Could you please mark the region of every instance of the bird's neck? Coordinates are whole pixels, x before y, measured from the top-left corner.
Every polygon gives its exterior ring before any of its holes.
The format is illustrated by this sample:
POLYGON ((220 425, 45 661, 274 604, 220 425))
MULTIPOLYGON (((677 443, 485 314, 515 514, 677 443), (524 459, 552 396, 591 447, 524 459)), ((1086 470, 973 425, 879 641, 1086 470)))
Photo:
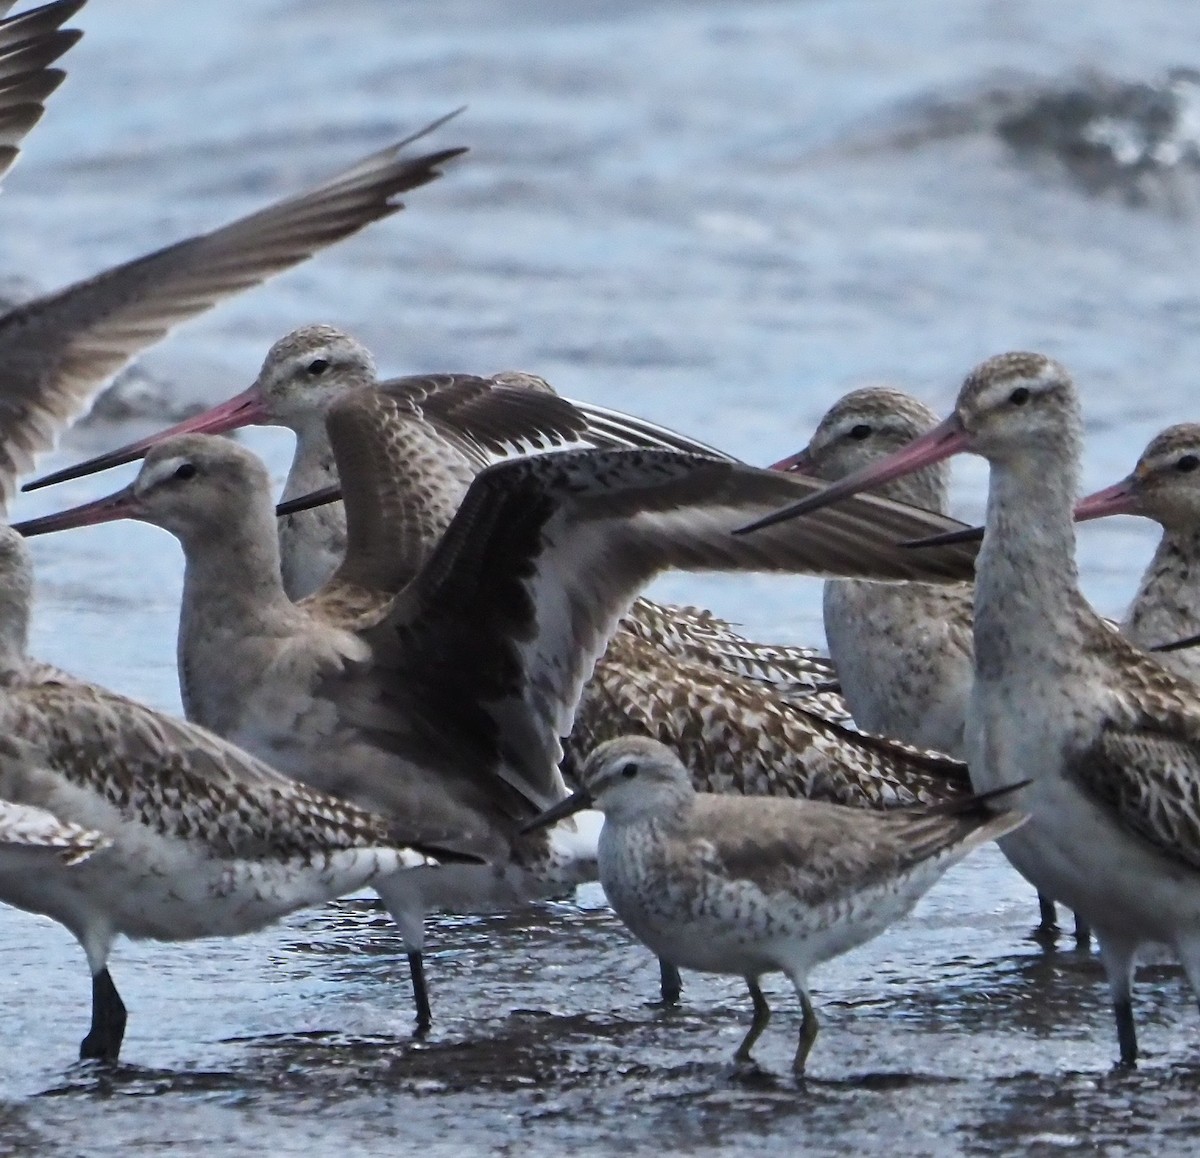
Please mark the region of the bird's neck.
POLYGON ((338 480, 334 457, 322 415, 315 414, 292 426, 297 439, 293 460, 284 487, 283 496, 285 500, 299 498, 320 489, 336 484, 338 480))
POLYGON ((985 540, 977 561, 974 626, 977 679, 1020 678, 1023 669, 1040 658, 1056 665, 1068 663, 1079 639, 1078 622, 1087 608, 1079 592, 1072 510, 1076 487, 1074 462, 1046 462, 1031 454, 1009 461, 992 463, 985 540))
POLYGON ((1151 647, 1169 642, 1200 630, 1200 594, 1195 581, 1200 572, 1200 528, 1165 527, 1154 556, 1142 576, 1137 593, 1127 612, 1123 630, 1138 645, 1151 647))
POLYGON ((245 504, 222 520, 216 520, 183 540, 185 567, 181 635, 188 626, 219 624, 230 631, 250 618, 260 620, 273 614, 288 614, 294 609, 282 586, 279 547, 274 511, 269 494, 247 495, 245 504))

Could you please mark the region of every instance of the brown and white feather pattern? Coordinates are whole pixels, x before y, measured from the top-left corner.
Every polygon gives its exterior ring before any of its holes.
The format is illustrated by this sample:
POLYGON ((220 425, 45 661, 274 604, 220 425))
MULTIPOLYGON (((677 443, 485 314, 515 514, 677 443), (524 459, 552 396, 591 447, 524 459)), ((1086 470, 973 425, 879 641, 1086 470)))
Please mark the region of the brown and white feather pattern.
POLYGON ((43 809, 0 800, 0 864, 6 853, 38 853, 51 855, 65 866, 79 864, 97 852, 111 845, 112 841, 101 832, 64 821, 43 809))
POLYGON ((6 742, 17 749, 5 753, 16 767, 9 767, 0 797, 54 812, 66 785, 96 798, 99 815, 105 802, 124 822, 141 825, 164 836, 203 846, 213 857, 309 861, 341 850, 396 845, 397 835, 382 818, 298 784, 204 730, 78 680, 66 685, 50 682, 9 689, 1 706, 6 742))
POLYGON ((202 312, 221 300, 307 258, 320 249, 403 207, 396 195, 431 182, 441 175, 440 166, 465 150, 446 149, 416 157, 403 157, 402 149, 429 130, 376 153, 311 190, 215 230, 136 259, 50 295, 38 298, 0 317, 0 415, 0 491, 10 499, 18 476, 32 465, 34 454, 50 446, 56 434, 114 372, 180 322, 202 312))
POLYGON ((1200 869, 1200 705, 1191 681, 1178 676, 1115 632, 1080 600, 1079 621, 1087 654, 1121 671, 1122 680, 1109 691, 1107 717, 1093 741, 1072 760, 1069 771, 1077 784, 1094 799, 1106 805, 1119 823, 1173 859, 1200 869))
POLYGON ((828 722, 819 711, 806 710, 781 698, 762 685, 716 670, 706 663, 668 656, 657 647, 627 633, 617 633, 585 688, 565 750, 564 772, 576 781, 584 759, 601 743, 630 733, 650 737, 670 748, 689 771, 696 790, 703 792, 796 797, 876 809, 916 804, 933 804, 971 794, 966 765, 934 753, 922 753, 881 738, 868 738, 828 722))
POLYGON ((955 525, 951 520, 878 499, 859 499, 780 534, 731 535, 755 513, 820 488, 811 480, 665 451, 559 453, 499 465, 481 473, 417 580, 402 592, 380 626, 367 633, 374 650, 378 694, 404 702, 406 717, 427 717, 435 705, 422 702, 435 688, 437 701, 459 703, 494 749, 495 770, 539 808, 553 803, 561 736, 567 735, 583 685, 638 589, 664 569, 846 572, 883 578, 960 578, 972 568, 973 549, 934 557, 895 546, 910 536, 902 528, 955 525))

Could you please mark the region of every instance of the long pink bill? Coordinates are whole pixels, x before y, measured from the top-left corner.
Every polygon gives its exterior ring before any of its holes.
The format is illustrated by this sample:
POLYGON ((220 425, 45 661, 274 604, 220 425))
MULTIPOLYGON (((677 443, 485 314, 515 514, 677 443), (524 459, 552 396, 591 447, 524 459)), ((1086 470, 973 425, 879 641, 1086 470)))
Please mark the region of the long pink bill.
POLYGON ((104 498, 80 505, 58 513, 12 524, 13 529, 25 537, 32 537, 57 531, 138 517, 139 503, 131 485, 104 498))
POLYGON ((22 491, 32 491, 61 482, 85 476, 139 459, 158 443, 176 435, 192 433, 219 434, 244 426, 267 422, 266 409, 256 388, 252 387, 233 398, 165 430, 129 444, 124 447, 41 477, 23 485, 22 491))
POLYGON ((1094 520, 1116 514, 1136 513, 1137 500, 1135 479, 1130 477, 1079 500, 1074 509, 1074 519, 1078 522, 1094 520))
POLYGON ((744 534, 814 512, 838 501, 937 463, 968 449, 969 437, 962 427, 957 415, 952 415, 936 427, 894 453, 800 501, 735 530, 734 534, 744 534))

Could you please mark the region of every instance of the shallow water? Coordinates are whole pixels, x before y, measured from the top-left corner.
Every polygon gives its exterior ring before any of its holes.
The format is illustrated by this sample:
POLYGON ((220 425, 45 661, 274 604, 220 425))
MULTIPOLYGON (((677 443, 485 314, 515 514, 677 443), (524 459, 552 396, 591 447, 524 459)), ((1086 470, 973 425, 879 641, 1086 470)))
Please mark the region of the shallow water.
MULTIPOLYGON (((1092 69, 1153 80, 1199 40, 1200 10, 1166 0, 1088 6, 824 0, 740 4, 451 0, 437 5, 127 0, 87 7, 69 78, 4 187, 1 267, 50 287, 230 217, 303 184, 464 101, 471 109, 437 139, 471 144, 472 156, 396 218, 185 328, 145 360, 185 400, 221 398, 249 381, 271 340, 301 322, 329 319, 366 339, 386 372, 526 367, 573 395, 636 411, 763 462, 793 450, 836 396, 867 379, 893 381, 944 407, 971 364, 1005 348, 1037 348, 1066 360, 1083 382, 1090 433, 1084 487, 1116 479, 1158 427, 1195 414, 1199 235, 1179 195, 1142 208, 1085 196, 1063 171, 1017 160, 987 127, 987 93, 1036 91, 1092 69)), ((0 1151, 94 1153, 178 1146, 208 1153, 360 1154, 418 1145, 428 1152, 750 1151, 770 1147, 824 1153, 1191 1152, 1199 1083, 1193 1003, 1173 969, 1146 969, 1137 996, 1146 1062, 1134 1076, 1109 1073, 1115 1049, 1099 966, 1067 949, 1050 958, 1029 940, 1032 897, 991 849, 953 871, 908 920, 815 978, 824 1027, 803 1089, 786 1076, 797 1021, 790 993, 773 985, 776 1018, 757 1049, 763 1072, 747 1080, 727 1064, 749 1015, 740 982, 690 977, 680 1012, 647 1009, 658 974, 588 888, 577 901, 504 917, 436 922, 429 965, 437 1025, 426 1043, 411 1042, 405 959, 381 910, 353 899, 235 942, 119 947, 112 968, 131 1011, 123 1068, 109 1076, 71 1063, 87 1020, 87 975, 77 946, 47 921, 0 912, 0 996, 10 1029, 0 1067, 0 1151)), ((148 527, 116 526, 39 540, 38 654, 164 707, 177 708, 172 654, 181 564, 173 541, 148 527)), ((817 583, 675 577, 659 593, 708 604, 763 637, 820 642, 817 583)), ((1124 606, 1154 536, 1128 520, 1086 528, 1079 543, 1085 584, 1102 611, 1124 606)), ((117 473, 22 499, 15 513, 30 516, 116 487, 117 473)), ((136 425, 78 430, 53 463, 128 437, 136 425)), ((978 514, 984 475, 969 463, 956 474, 959 513, 978 514)), ((246 436, 282 473, 291 445, 273 430, 246 436)))

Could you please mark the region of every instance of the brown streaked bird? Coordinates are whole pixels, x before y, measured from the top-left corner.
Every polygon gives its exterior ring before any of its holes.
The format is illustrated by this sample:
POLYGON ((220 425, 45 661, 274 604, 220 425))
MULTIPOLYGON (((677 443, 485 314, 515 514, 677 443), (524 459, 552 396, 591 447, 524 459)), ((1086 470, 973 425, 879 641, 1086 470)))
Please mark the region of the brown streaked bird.
MULTIPOLYGON (((414 560, 428 554, 462 497, 470 478, 488 462, 522 449, 533 450, 575 442, 600 447, 662 447, 726 458, 711 447, 641 419, 587 403, 571 402, 576 414, 572 427, 549 440, 525 422, 537 402, 533 396, 525 409, 495 410, 489 401, 496 389, 528 387, 534 395, 555 393, 543 379, 513 371, 486 378, 460 374, 435 374, 379 381, 373 355, 352 336, 330 325, 304 325, 278 340, 269 351, 254 383, 233 399, 162 432, 42 479, 30 487, 82 475, 134 460, 163 439, 186 433, 219 433, 250 424, 282 425, 296 433, 296 450, 283 493, 284 505, 336 484, 338 478, 325 420, 332 402, 351 391, 376 389, 408 399, 391 453, 397 464, 392 475, 392 506, 419 504, 426 513, 420 521, 404 520, 402 549, 385 539, 388 556, 403 578, 398 585, 393 568, 376 585, 390 596, 415 570, 414 560), (423 421, 417 428, 410 425, 416 412, 423 421)), ((671 655, 703 655, 723 668, 806 695, 810 689, 827 685, 833 676, 829 664, 812 649, 755 644, 709 612, 667 608, 639 599, 630 611, 632 629, 654 640, 671 655)), ((319 589, 343 563, 346 550, 346 517, 341 502, 301 508, 283 518, 279 531, 284 588, 293 599, 304 598, 319 589)))
POLYGON ((127 1012, 108 971, 108 958, 117 936, 166 941, 236 935, 262 927, 301 907, 321 903, 437 857, 457 862, 465 854, 421 838, 431 830, 414 816, 403 826, 296 783, 215 735, 32 660, 26 650, 32 595, 32 569, 25 541, 9 527, 0 525, 0 901, 56 920, 69 930, 85 951, 92 976, 92 1022, 79 1056, 115 1062, 123 1039, 127 1012))
MULTIPOLYGON (((826 637, 838 684, 856 724, 864 730, 964 759, 963 727, 973 680, 972 585, 884 584, 847 579, 825 581, 823 607, 826 637)), ((889 387, 867 387, 850 392, 832 406, 818 424, 806 448, 776 466, 834 483, 893 453, 936 426, 937 417, 922 401, 889 387)), ((891 481, 875 493, 939 513, 949 512, 949 467, 938 463, 891 481)), ((1039 895, 1040 920, 1035 937, 1051 943, 1059 931, 1053 901, 1039 895)), ((1076 918, 1075 938, 1080 947, 1089 945, 1089 930, 1076 918)))
POLYGON ((1098 940, 1113 1003, 1122 1066, 1134 1066, 1138 1051, 1131 989, 1138 955, 1147 944, 1165 944, 1177 954, 1194 993, 1200 997, 1200 810, 1195 787, 1200 778, 1200 687, 1176 675, 1104 623, 1078 591, 1073 515, 1082 443, 1082 423, 1076 387, 1064 367, 1038 354, 1016 353, 990 359, 966 377, 952 416, 896 454, 742 530, 752 539, 755 526, 776 529, 780 524, 964 451, 983 455, 991 465, 986 531, 976 570, 974 638, 976 675, 966 724, 967 754, 972 782, 983 791, 1031 779, 1017 800, 1030 822, 1000 842, 1005 855, 1043 892, 1068 905, 1089 923, 1098 940))
POLYGON ((404 207, 398 195, 438 179, 443 164, 467 150, 452 148, 406 157, 405 148, 444 123, 444 118, 406 139, 373 154, 304 193, 283 200, 221 228, 162 249, 0 314, 0 502, 11 498, 18 476, 30 468, 36 453, 49 447, 58 431, 71 420, 109 377, 180 322, 201 313, 220 301, 312 256, 315 252, 404 207))
MULTIPOLYGON (((282 770, 390 815, 417 809, 473 836, 472 850, 509 867, 507 874, 413 875, 409 922, 401 924, 415 966, 419 966, 424 912, 438 907, 461 911, 541 896, 595 871, 587 832, 531 844, 516 835, 520 824, 566 791, 558 765, 582 687, 637 589, 663 569, 847 570, 901 578, 969 573, 971 548, 928 560, 893 546, 903 529, 956 523, 874 499, 827 525, 744 547, 726 533, 745 509, 766 510, 779 495, 812 492, 813 482, 717 460, 664 451, 594 451, 545 455, 490 467, 475 478, 448 528, 410 583, 368 623, 358 618, 352 631, 313 609, 346 605, 326 592, 295 606, 282 590, 266 472, 251 454, 229 442, 188 435, 152 448, 135 483, 111 499, 23 527, 33 532, 126 515, 166 526, 182 540, 187 564, 181 637, 207 649, 201 664, 238 682, 231 694, 222 694, 216 674, 202 677, 211 702, 188 690, 188 706, 282 770)), ((396 577, 392 562, 371 547, 375 535, 394 542, 422 512, 389 499, 388 453, 403 423, 380 423, 379 410, 398 401, 377 390, 346 393, 330 406, 329 427, 347 501, 349 553, 330 586, 374 587, 396 577)), ((428 1005, 418 985, 418 1015, 428 1020, 428 1005)), ((184 685, 198 686, 199 674, 184 670, 184 685)), ((410 437, 429 437, 416 422, 410 437)))
MULTIPOLYGON (((1119 513, 1142 516, 1158 523, 1164 532, 1121 624, 1123 635, 1149 650, 1188 639, 1200 631, 1200 424, 1188 423, 1171 426, 1154 437, 1144 450, 1131 474, 1121 481, 1085 498, 1076 506, 1076 520, 1082 521, 1119 513)), ((1188 647, 1157 652, 1158 661, 1185 678, 1200 680, 1200 649, 1188 647)))
POLYGON ((57 0, 12 16, 6 15, 13 5, 11 1, 0 5, 0 90, 0 179, 17 160, 23 139, 42 117, 45 102, 61 84, 66 74, 60 69, 50 67, 81 38, 81 31, 61 28, 63 24, 83 8, 85 0, 57 0))
POLYGON ((910 910, 947 869, 979 845, 1013 831, 1026 820, 1022 813, 997 809, 987 798, 971 796, 933 808, 919 806, 880 812, 803 800, 753 798, 696 792, 693 774, 670 748, 644 737, 623 737, 603 743, 590 754, 581 771, 582 790, 532 823, 549 823, 594 805, 605 815, 598 848, 599 875, 610 904, 632 933, 662 959, 699 971, 743 976, 750 992, 755 1016, 734 1057, 738 1063, 752 1062, 750 1051, 770 1020, 770 1010, 758 982, 763 973, 783 972, 794 986, 804 1013, 792 1070, 802 1075, 819 1027, 807 986, 812 968, 873 938, 910 910))

